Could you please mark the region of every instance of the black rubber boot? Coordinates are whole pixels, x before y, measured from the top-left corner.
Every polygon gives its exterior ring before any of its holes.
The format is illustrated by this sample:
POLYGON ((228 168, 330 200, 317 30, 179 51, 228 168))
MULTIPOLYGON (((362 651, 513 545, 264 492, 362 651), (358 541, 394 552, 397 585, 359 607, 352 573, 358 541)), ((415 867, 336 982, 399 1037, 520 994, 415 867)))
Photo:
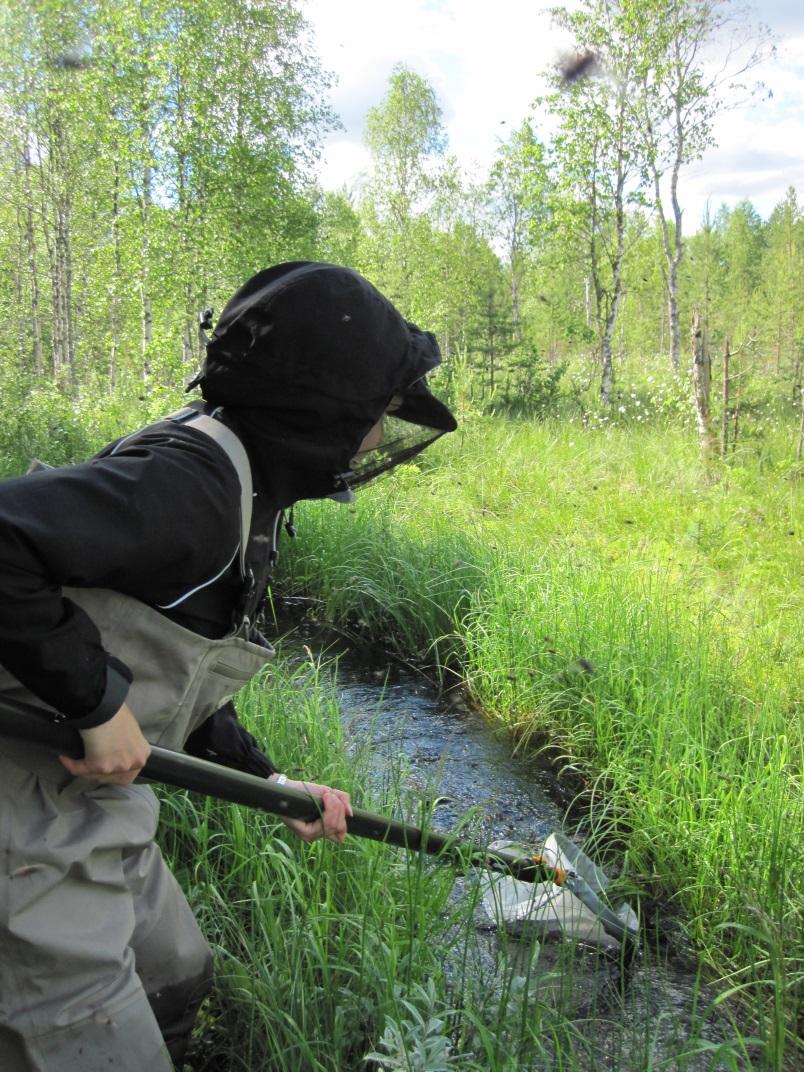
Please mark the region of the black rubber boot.
POLYGON ((147 995, 169 1053, 176 1069, 181 1072, 191 1038, 193 1028, 201 1003, 211 989, 212 983, 212 958, 203 973, 185 982, 167 987, 147 995))

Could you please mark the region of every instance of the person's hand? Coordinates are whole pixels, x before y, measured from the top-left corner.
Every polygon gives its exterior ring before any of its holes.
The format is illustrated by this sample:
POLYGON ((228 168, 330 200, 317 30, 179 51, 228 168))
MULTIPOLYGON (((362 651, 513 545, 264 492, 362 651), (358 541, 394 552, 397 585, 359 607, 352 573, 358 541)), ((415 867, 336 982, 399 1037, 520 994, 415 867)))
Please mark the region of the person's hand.
MULTIPOLYGON (((344 842, 347 832, 347 818, 353 814, 349 796, 346 792, 310 782, 287 779, 283 783, 292 789, 306 792, 321 799, 322 807, 322 816, 318 819, 310 822, 298 819, 286 818, 282 820, 288 828, 292 830, 305 842, 312 842, 323 837, 340 844, 344 842)), ((267 780, 275 782, 279 776, 273 775, 267 780)))
POLYGON ((125 702, 112 718, 99 726, 79 731, 84 744, 85 758, 78 760, 65 756, 59 757, 66 769, 75 776, 90 778, 100 783, 126 785, 134 781, 147 761, 151 751, 151 746, 143 735, 136 718, 125 702))

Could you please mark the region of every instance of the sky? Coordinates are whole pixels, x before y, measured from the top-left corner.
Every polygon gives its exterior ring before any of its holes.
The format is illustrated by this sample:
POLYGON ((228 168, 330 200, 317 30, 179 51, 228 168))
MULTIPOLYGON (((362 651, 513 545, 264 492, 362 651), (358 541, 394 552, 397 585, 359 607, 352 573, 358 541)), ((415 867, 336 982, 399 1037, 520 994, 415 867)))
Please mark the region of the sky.
MULTIPOLYGON (((324 68, 336 77, 328 99, 344 128, 327 136, 318 176, 325 189, 354 188, 370 162, 362 141, 366 112, 383 99, 394 64, 401 62, 425 78, 436 92, 451 152, 469 173, 485 174, 499 145, 531 112, 532 102, 546 86, 539 73, 553 64, 569 44, 564 34, 551 25, 550 5, 539 0, 300 0, 300 6, 312 28, 314 47, 324 68)), ((688 225, 697 228, 707 210, 748 198, 766 218, 791 185, 798 189, 800 203, 804 203, 804 3, 800 0, 767 0, 750 15, 751 23, 766 23, 774 35, 777 53, 752 72, 751 79, 764 82, 765 90, 749 104, 720 112, 715 127, 716 144, 702 160, 681 171, 680 198, 688 225)), ((534 114, 537 133, 548 133, 534 114)))

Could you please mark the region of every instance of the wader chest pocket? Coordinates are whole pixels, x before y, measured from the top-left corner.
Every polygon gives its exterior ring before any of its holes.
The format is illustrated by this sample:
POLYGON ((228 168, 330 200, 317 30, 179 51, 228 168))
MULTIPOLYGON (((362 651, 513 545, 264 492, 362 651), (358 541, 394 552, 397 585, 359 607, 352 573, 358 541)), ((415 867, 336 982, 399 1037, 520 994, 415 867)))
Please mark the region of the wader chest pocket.
POLYGON ((273 656, 273 650, 253 643, 237 635, 215 639, 205 638, 186 629, 139 601, 116 592, 98 589, 65 589, 65 594, 84 609, 99 628, 104 647, 128 665, 134 675, 128 701, 148 741, 168 748, 181 749, 189 734, 263 668, 273 656))

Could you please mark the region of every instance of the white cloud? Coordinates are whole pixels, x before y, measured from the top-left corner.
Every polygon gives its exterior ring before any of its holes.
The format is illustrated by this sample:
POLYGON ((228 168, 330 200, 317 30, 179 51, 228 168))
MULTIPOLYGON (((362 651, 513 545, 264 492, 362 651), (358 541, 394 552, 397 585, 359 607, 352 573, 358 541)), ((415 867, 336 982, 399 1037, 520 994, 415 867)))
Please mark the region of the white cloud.
POLYGON ((322 182, 326 189, 353 188, 360 180, 362 175, 368 172, 370 165, 370 157, 368 151, 360 144, 345 139, 331 140, 326 145, 326 156, 321 175, 322 182))
MULTIPOLYGON (((437 93, 449 139, 449 148, 467 169, 489 167, 499 142, 521 123, 544 86, 539 73, 551 65, 566 45, 566 37, 551 24, 550 3, 519 0, 302 0, 302 7, 315 32, 315 46, 324 66, 339 77, 330 99, 345 128, 327 139, 319 177, 327 189, 353 184, 370 163, 361 139, 367 110, 382 100, 394 64, 402 62, 426 78, 437 93)), ((718 117, 716 132, 718 147, 682 175, 682 194, 688 226, 701 218, 707 199, 716 205, 749 197, 766 216, 791 184, 804 188, 804 11, 797 0, 767 0, 755 16, 769 24, 778 36, 778 54, 751 75, 766 82, 774 96, 735 111, 724 110, 718 117)))
POLYGON ((367 109, 382 100, 394 65, 401 62, 415 70, 432 85, 443 111, 443 121, 449 137, 449 150, 468 166, 475 162, 487 167, 501 138, 526 117, 531 103, 542 88, 537 73, 555 60, 564 37, 552 27, 548 5, 510 0, 500 0, 492 6, 479 0, 304 0, 303 8, 314 29, 316 46, 324 67, 335 71, 339 80, 331 95, 331 103, 347 129, 329 138, 321 180, 338 185, 343 179, 344 141, 360 143, 367 109))
MULTIPOLYGON (((716 146, 709 150, 703 159, 683 173, 683 193, 691 207, 687 214, 688 223, 701 220, 707 201, 714 211, 724 202, 731 205, 744 198, 751 200, 757 210, 766 217, 783 198, 789 185, 804 192, 804 32, 804 15, 798 15, 798 34, 779 41, 776 55, 767 59, 750 73, 750 81, 761 81, 767 89, 745 106, 720 111, 715 128, 716 146)), ((776 8, 784 8, 786 4, 772 4, 762 13, 764 19, 770 20, 776 8)), ((793 20, 783 12, 788 25, 793 20)))

